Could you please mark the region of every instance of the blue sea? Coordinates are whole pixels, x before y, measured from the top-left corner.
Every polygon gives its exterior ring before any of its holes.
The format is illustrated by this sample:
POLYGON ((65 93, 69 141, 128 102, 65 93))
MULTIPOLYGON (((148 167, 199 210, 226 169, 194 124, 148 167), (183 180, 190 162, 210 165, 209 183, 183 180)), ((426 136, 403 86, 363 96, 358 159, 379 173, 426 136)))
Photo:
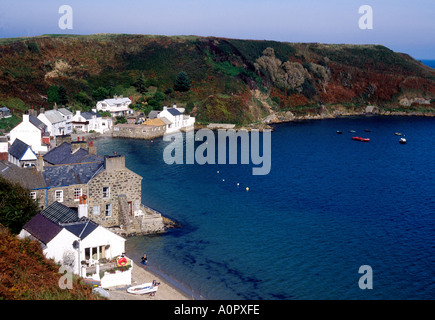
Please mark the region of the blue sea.
POLYGON ((420 60, 422 63, 432 68, 435 68, 435 60, 420 60))
POLYGON ((376 116, 295 122, 277 125, 272 135, 271 170, 267 176, 252 176, 252 165, 168 165, 163 160, 163 150, 169 143, 160 138, 152 141, 103 138, 94 142, 100 155, 116 153, 125 155, 127 166, 142 176, 142 202, 180 223, 181 227, 162 235, 128 238, 127 251, 135 259, 147 253, 149 267, 187 290, 196 299, 298 300, 303 299, 435 299, 435 118, 415 117, 377 117, 376 116), (365 264, 372 268, 373 289, 359 289, 360 276, 359 268, 365 264), (354 135, 370 138, 370 142, 352 141, 354 135), (408 144, 399 144, 396 132, 401 132, 408 144))

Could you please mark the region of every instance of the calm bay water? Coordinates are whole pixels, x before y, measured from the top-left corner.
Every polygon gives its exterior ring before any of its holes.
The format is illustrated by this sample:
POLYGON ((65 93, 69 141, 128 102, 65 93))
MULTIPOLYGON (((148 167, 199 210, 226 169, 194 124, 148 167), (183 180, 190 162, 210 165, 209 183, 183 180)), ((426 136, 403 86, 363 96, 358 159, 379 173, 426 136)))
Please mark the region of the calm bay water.
POLYGON ((163 160, 163 150, 169 143, 159 139, 153 141, 112 139, 105 138, 94 141, 100 155, 116 153, 126 155, 127 166, 144 177, 142 184, 142 202, 182 224, 182 228, 172 230, 165 235, 129 238, 126 250, 138 258, 146 251, 151 268, 174 279, 199 297, 209 299, 435 299, 435 118, 368 117, 364 118, 307 121, 278 125, 272 135, 272 165, 270 175, 253 177, 250 165, 167 165, 163 160), (361 276, 358 272, 360 265, 370 265, 373 270, 373 290, 361 290, 357 283, 361 276), (405 145, 399 144, 395 132, 402 132, 409 142, 405 145), (350 140, 353 135, 368 137, 372 140, 367 143, 350 140))

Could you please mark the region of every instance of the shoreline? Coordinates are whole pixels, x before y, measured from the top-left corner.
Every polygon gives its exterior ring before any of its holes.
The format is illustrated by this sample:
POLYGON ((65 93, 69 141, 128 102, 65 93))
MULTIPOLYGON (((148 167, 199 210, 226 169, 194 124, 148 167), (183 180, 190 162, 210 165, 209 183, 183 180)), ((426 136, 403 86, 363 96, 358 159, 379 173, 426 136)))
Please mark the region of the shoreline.
POLYGON ((132 282, 130 286, 119 286, 106 289, 109 293, 109 300, 195 300, 193 293, 188 292, 187 288, 183 288, 173 280, 168 279, 168 277, 156 271, 149 267, 146 267, 133 261, 132 282), (129 287, 148 282, 152 282, 154 280, 160 283, 158 290, 153 297, 149 294, 138 295, 130 294, 125 290, 129 287))

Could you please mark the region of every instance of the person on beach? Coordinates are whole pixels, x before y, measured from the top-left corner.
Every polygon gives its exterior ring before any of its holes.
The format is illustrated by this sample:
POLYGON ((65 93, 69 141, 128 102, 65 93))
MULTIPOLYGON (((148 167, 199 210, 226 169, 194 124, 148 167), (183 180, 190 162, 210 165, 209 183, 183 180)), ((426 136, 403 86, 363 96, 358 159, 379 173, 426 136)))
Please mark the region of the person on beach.
POLYGON ((142 260, 142 264, 146 265, 147 263, 147 257, 145 253, 141 259, 142 260))

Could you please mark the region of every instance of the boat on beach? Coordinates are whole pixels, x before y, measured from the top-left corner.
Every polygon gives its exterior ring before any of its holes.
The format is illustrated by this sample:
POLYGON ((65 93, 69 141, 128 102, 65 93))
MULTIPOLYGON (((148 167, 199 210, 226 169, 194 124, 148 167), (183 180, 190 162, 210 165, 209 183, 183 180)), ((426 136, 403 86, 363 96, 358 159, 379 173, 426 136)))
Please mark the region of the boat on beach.
POLYGON ((127 289, 127 292, 133 294, 141 295, 142 294, 157 292, 159 283, 156 282, 156 280, 152 281, 154 282, 144 283, 139 285, 133 286, 127 289))

